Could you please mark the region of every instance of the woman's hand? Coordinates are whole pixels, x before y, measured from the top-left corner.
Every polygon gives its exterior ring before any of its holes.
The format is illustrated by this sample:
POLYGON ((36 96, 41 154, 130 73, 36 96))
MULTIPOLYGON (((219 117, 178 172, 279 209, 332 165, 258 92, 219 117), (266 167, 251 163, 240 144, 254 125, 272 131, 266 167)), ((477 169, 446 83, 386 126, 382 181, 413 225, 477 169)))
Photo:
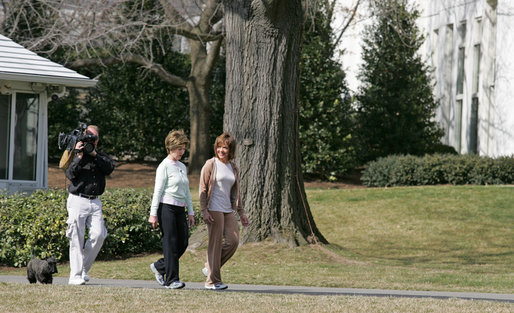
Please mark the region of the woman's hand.
POLYGON ((155 230, 158 222, 157 216, 151 215, 150 216, 148 220, 152 225, 154 230, 155 230))
POLYGON ((195 224, 195 220, 194 215, 188 215, 188 217, 189 227, 193 227, 195 224))
POLYGON ((240 219, 243 226, 246 227, 250 225, 250 223, 246 215, 244 214, 240 216, 240 219))
POLYGON ((203 219, 206 224, 212 224, 210 223, 214 222, 214 218, 212 217, 208 211, 206 211, 203 215, 203 219))

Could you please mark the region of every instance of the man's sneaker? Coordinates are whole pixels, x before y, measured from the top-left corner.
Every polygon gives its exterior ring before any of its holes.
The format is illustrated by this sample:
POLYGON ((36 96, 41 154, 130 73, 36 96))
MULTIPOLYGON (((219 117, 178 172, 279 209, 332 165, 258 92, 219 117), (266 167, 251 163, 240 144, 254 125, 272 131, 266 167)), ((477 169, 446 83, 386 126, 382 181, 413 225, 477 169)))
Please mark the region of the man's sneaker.
POLYGON ((203 273, 205 277, 207 277, 209 273, 207 268, 205 266, 202 270, 202 274, 203 273))
POLYGON ((166 286, 165 287, 165 288, 170 289, 180 289, 185 287, 185 283, 179 281, 175 281, 170 284, 172 285, 166 286))
POLYGON ((83 272, 82 277, 82 278, 85 282, 89 282, 90 281, 90 277, 87 272, 83 272))
POLYGON ((222 283, 217 283, 213 285, 205 285, 205 289, 214 290, 223 290, 228 288, 228 286, 222 283))
POLYGON ((154 273, 156 281, 160 284, 159 285, 163 286, 165 282, 164 281, 163 277, 157 270, 154 265, 154 263, 151 263, 150 266, 151 271, 154 273))
POLYGON ((68 284, 71 285, 85 285, 86 281, 84 279, 80 278, 73 278, 75 279, 70 279, 68 284))

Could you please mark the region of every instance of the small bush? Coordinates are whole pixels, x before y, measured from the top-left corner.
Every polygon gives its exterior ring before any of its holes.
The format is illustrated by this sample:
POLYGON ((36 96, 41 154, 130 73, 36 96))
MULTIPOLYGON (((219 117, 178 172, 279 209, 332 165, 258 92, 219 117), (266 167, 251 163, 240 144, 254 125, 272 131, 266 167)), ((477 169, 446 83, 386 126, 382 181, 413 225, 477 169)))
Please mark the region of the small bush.
POLYGON ((67 215, 66 206, 66 191, 49 190, 51 191, 36 191, 30 196, 19 194, 10 195, 0 193, 0 264, 19 267, 25 265, 30 258, 33 251, 35 257, 45 258, 52 254, 59 260, 68 257, 68 241, 65 236, 67 215))
POLYGON ((418 157, 407 155, 396 155, 380 158, 375 161, 368 163, 361 178, 364 184, 371 187, 403 186, 410 185, 425 185, 448 184, 458 185, 467 184, 476 184, 480 185, 493 184, 510 184, 514 183, 514 157, 501 157, 496 159, 474 155, 434 154, 422 157, 418 157))
MULTIPOLYGON (((9 195, 0 193, 0 264, 19 267, 24 266, 30 259, 32 253, 37 257, 45 258, 52 255, 59 261, 69 260, 69 240, 65 237, 67 216, 66 203, 68 193, 63 190, 38 190, 29 196, 22 194, 9 195)), ((161 248, 160 232, 152 230, 151 224, 147 222, 151 200, 151 190, 119 189, 108 189, 102 197, 103 211, 108 234, 98 258, 107 259, 145 252, 153 252, 161 248)), ((200 219, 200 214, 196 212, 197 223, 200 219)))

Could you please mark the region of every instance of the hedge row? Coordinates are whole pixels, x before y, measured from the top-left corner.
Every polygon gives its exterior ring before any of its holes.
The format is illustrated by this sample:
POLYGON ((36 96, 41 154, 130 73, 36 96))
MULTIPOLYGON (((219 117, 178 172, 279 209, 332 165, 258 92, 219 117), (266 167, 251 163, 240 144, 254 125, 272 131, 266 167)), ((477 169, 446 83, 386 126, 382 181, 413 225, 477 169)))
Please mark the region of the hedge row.
MULTIPOLYGON (((58 261, 67 261, 69 257, 69 243, 65 235, 67 226, 66 222, 67 218, 66 201, 68 194, 65 190, 39 190, 29 196, 20 194, 9 195, 0 193, 0 264, 19 267, 25 266, 30 259, 32 251, 36 257, 45 258, 51 255, 55 256, 58 261)), ((102 197, 103 209, 108 234, 98 258, 108 259, 145 252, 154 252, 161 248, 160 231, 153 231, 151 224, 147 222, 151 200, 151 190, 147 189, 140 190, 128 189, 107 189, 102 197)), ((197 213, 197 222, 200 215, 197 213)))
POLYGON ((509 157, 491 158, 472 155, 435 154, 422 157, 418 157, 409 155, 397 155, 380 158, 378 160, 368 163, 361 178, 362 182, 367 186, 374 187, 420 185, 453 184, 453 185, 472 184, 482 185, 495 184, 514 184, 514 156, 509 157))

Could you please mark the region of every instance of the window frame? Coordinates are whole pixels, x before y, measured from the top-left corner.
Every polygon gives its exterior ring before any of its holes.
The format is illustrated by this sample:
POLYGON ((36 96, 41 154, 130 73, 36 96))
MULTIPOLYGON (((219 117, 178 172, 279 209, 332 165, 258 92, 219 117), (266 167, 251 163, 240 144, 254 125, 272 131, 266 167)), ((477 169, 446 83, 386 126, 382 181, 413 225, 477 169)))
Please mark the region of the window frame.
POLYGON ((44 145, 46 144, 44 128, 46 115, 44 111, 43 101, 41 93, 26 91, 28 90, 13 90, 10 94, 6 94, 9 98, 9 121, 8 130, 9 136, 7 145, 7 174, 6 178, 0 177, 0 182, 4 184, 12 184, 12 183, 33 186, 41 185, 40 184, 43 173, 41 168, 42 160, 45 156, 44 149, 44 145), (16 111, 19 94, 25 94, 32 95, 37 98, 37 115, 36 119, 37 123, 37 127, 35 127, 36 135, 35 150, 36 148, 35 157, 32 166, 32 175, 34 179, 14 179, 15 173, 15 149, 16 124, 16 111))

